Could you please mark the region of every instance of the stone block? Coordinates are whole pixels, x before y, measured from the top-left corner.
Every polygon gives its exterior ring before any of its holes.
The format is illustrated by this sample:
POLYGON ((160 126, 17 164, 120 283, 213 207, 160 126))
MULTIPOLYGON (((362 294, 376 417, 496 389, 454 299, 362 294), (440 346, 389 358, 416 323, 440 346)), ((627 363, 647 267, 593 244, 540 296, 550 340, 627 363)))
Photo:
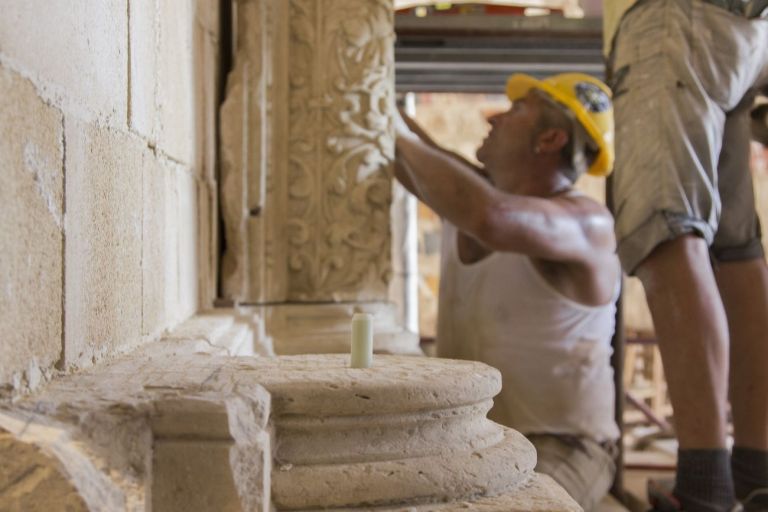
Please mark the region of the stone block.
POLYGON ((8 511, 43 512, 53 510, 64 510, 72 512, 87 512, 89 509, 75 487, 68 479, 57 460, 47 455, 35 445, 22 442, 4 430, 0 428, 0 460, 5 461, 0 467, 0 509, 8 511))
POLYGON ((198 259, 198 228, 199 224, 198 211, 198 182, 187 169, 179 169, 176 173, 178 196, 178 244, 179 310, 182 318, 188 318, 197 310, 198 300, 198 259))
POLYGON ((166 323, 171 326, 175 325, 184 319, 181 314, 179 306, 179 300, 178 249, 178 232, 180 228, 179 211, 178 207, 179 199, 178 183, 176 177, 176 169, 180 166, 167 162, 163 162, 165 187, 164 199, 165 235, 163 239, 164 263, 163 277, 164 281, 164 307, 166 314, 166 323))
MULTIPOLYGON (((236 458, 235 445, 232 441, 222 440, 200 440, 156 439, 154 455, 152 493, 152 509, 169 512, 196 510, 210 510, 240 512, 242 510, 270 510, 265 505, 260 508, 246 508, 241 506, 241 500, 230 460, 236 458)), ((256 495, 247 496, 249 500, 263 502, 264 488, 256 495)), ((251 472, 260 468, 250 467, 251 472)), ((252 473, 251 478, 261 476, 252 473)))
POLYGON ((39 381, 40 367, 49 368, 60 358, 62 337, 63 252, 63 124, 61 112, 47 105, 37 94, 31 82, 0 65, 0 139, 0 277, 0 386, 11 383, 32 387, 39 381))
POLYGON ((179 165, 165 160, 161 162, 152 158, 144 170, 143 270, 144 294, 143 335, 150 335, 181 322, 195 312, 200 302, 212 307, 215 296, 215 244, 212 235, 213 227, 211 197, 204 183, 192 177, 186 169, 179 165))
POLYGON ((216 213, 218 209, 216 186, 215 182, 210 182, 203 180, 198 180, 198 224, 199 228, 198 235, 198 287, 199 303, 201 308, 206 309, 213 307, 214 302, 218 295, 217 286, 217 277, 219 246, 218 241, 218 217, 216 213))
POLYGON ((157 106, 156 95, 157 73, 157 12, 158 8, 155 0, 131 0, 129 4, 130 28, 130 76, 129 121, 131 129, 152 141, 156 141, 156 124, 157 106))
POLYGON ((0 8, 0 59, 31 79, 39 88, 45 99, 87 120, 97 119, 116 126, 126 124, 128 60, 127 44, 128 11, 125 0, 107 0, 96 2, 85 0, 30 0, 21 2, 5 1, 0 8))
POLYGON ((178 161, 187 164, 194 164, 194 149, 198 141, 195 140, 194 98, 194 65, 196 58, 193 42, 194 20, 194 0, 184 0, 175 2, 159 2, 159 32, 157 60, 158 69, 157 74, 158 146, 162 151, 178 161))
POLYGON ((168 234, 168 222, 166 214, 167 189, 166 184, 168 171, 150 154, 143 165, 143 207, 142 230, 143 235, 142 254, 142 281, 143 285, 142 308, 142 335, 151 337, 164 329, 167 323, 166 306, 166 258, 174 254, 166 252, 166 238, 168 234))
POLYGON ((195 11, 196 25, 204 32, 214 39, 218 38, 220 29, 219 4, 218 2, 212 2, 208 0, 195 0, 195 11))
MULTIPOLYGON (((125 478, 113 478, 118 472, 103 471, 105 460, 96 455, 100 447, 94 445, 73 426, 27 411, 5 409, 0 411, 0 459, 3 463, 0 473, 0 511, 46 512, 53 510, 79 511, 108 510, 127 510, 126 502, 140 503, 144 497, 138 496, 135 479, 123 468, 125 478)), ((100 430, 101 426, 89 424, 91 431, 100 430)), ((120 451, 118 447, 112 443, 113 452, 120 451)), ((79 389, 79 396, 83 395, 85 390, 79 389)))
POLYGON ((82 365, 120 348, 136 344, 140 341, 142 308, 142 171, 140 167, 147 151, 146 147, 134 137, 66 118, 66 217, 65 228, 67 240, 65 252, 65 327, 64 354, 67 365, 82 365))
POLYGON ((155 402, 155 415, 152 421, 155 435, 152 491, 153 509, 167 511, 205 510, 238 511, 268 511, 270 498, 271 445, 266 423, 269 412, 269 397, 263 388, 258 386, 248 389, 245 396, 229 397, 225 402, 220 392, 211 392, 155 402))
POLYGON ((208 181, 212 182, 217 179, 217 117, 220 99, 219 85, 220 81, 219 26, 219 2, 211 2, 207 0, 196 0, 195 21, 193 40, 193 50, 195 61, 195 108, 196 124, 195 164, 197 175, 208 181))

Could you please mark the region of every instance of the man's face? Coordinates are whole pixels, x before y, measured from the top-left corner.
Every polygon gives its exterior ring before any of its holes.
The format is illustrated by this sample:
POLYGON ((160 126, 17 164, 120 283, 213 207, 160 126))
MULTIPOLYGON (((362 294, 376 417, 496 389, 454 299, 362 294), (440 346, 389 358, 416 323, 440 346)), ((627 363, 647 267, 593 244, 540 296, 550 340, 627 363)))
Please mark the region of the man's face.
POLYGON ((513 102, 509 110, 490 117, 489 122, 491 126, 489 133, 477 151, 477 159, 483 163, 492 180, 495 181, 493 174, 501 171, 506 172, 512 171, 521 165, 525 165, 534 155, 534 138, 537 128, 544 99, 540 97, 538 93, 532 90, 524 97, 513 102))

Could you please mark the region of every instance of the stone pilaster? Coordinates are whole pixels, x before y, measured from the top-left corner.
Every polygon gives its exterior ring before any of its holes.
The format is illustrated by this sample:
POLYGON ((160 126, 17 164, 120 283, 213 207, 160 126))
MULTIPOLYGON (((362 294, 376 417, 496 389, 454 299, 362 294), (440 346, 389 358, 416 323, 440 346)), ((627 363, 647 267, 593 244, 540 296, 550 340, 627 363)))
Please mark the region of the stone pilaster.
POLYGON ((222 204, 226 248, 223 259, 222 277, 224 296, 238 303, 266 309, 267 318, 282 318, 287 309, 298 322, 276 334, 269 327, 281 323, 267 321, 267 331, 275 340, 275 347, 285 347, 286 353, 346 351, 348 346, 348 318, 338 311, 357 308, 382 314, 376 320, 382 327, 376 341, 376 350, 388 352, 418 351, 416 336, 403 331, 388 301, 388 287, 392 272, 390 222, 394 144, 391 117, 394 101, 393 9, 391 0, 235 0, 235 58, 222 111, 222 204), (328 318, 335 317, 338 324, 329 328, 328 318), (316 344, 320 330, 324 333, 322 341, 316 344))

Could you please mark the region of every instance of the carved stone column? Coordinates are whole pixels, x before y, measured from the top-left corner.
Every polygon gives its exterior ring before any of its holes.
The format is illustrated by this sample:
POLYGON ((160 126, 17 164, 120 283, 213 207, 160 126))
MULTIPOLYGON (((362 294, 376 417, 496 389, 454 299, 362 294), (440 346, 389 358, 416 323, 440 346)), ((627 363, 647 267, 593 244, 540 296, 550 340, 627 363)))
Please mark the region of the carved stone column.
POLYGON ((391 265, 390 214, 394 144, 391 116, 394 106, 393 2, 389 0, 235 0, 235 62, 228 79, 226 100, 222 108, 222 207, 226 246, 222 267, 223 296, 240 304, 262 307, 277 353, 336 352, 348 350, 348 318, 354 308, 375 313, 378 327, 375 348, 382 352, 418 351, 416 337, 397 325, 394 305, 387 302, 391 265))

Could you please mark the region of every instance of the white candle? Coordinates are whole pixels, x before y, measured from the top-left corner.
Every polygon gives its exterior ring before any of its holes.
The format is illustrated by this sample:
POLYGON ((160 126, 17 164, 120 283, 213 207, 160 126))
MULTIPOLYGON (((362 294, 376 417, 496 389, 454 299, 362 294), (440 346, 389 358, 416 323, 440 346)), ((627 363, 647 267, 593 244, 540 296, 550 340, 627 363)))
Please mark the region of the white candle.
POLYGON ((367 368, 371 366, 373 357, 373 330, 372 315, 364 313, 355 313, 352 318, 351 325, 351 368, 367 368))

